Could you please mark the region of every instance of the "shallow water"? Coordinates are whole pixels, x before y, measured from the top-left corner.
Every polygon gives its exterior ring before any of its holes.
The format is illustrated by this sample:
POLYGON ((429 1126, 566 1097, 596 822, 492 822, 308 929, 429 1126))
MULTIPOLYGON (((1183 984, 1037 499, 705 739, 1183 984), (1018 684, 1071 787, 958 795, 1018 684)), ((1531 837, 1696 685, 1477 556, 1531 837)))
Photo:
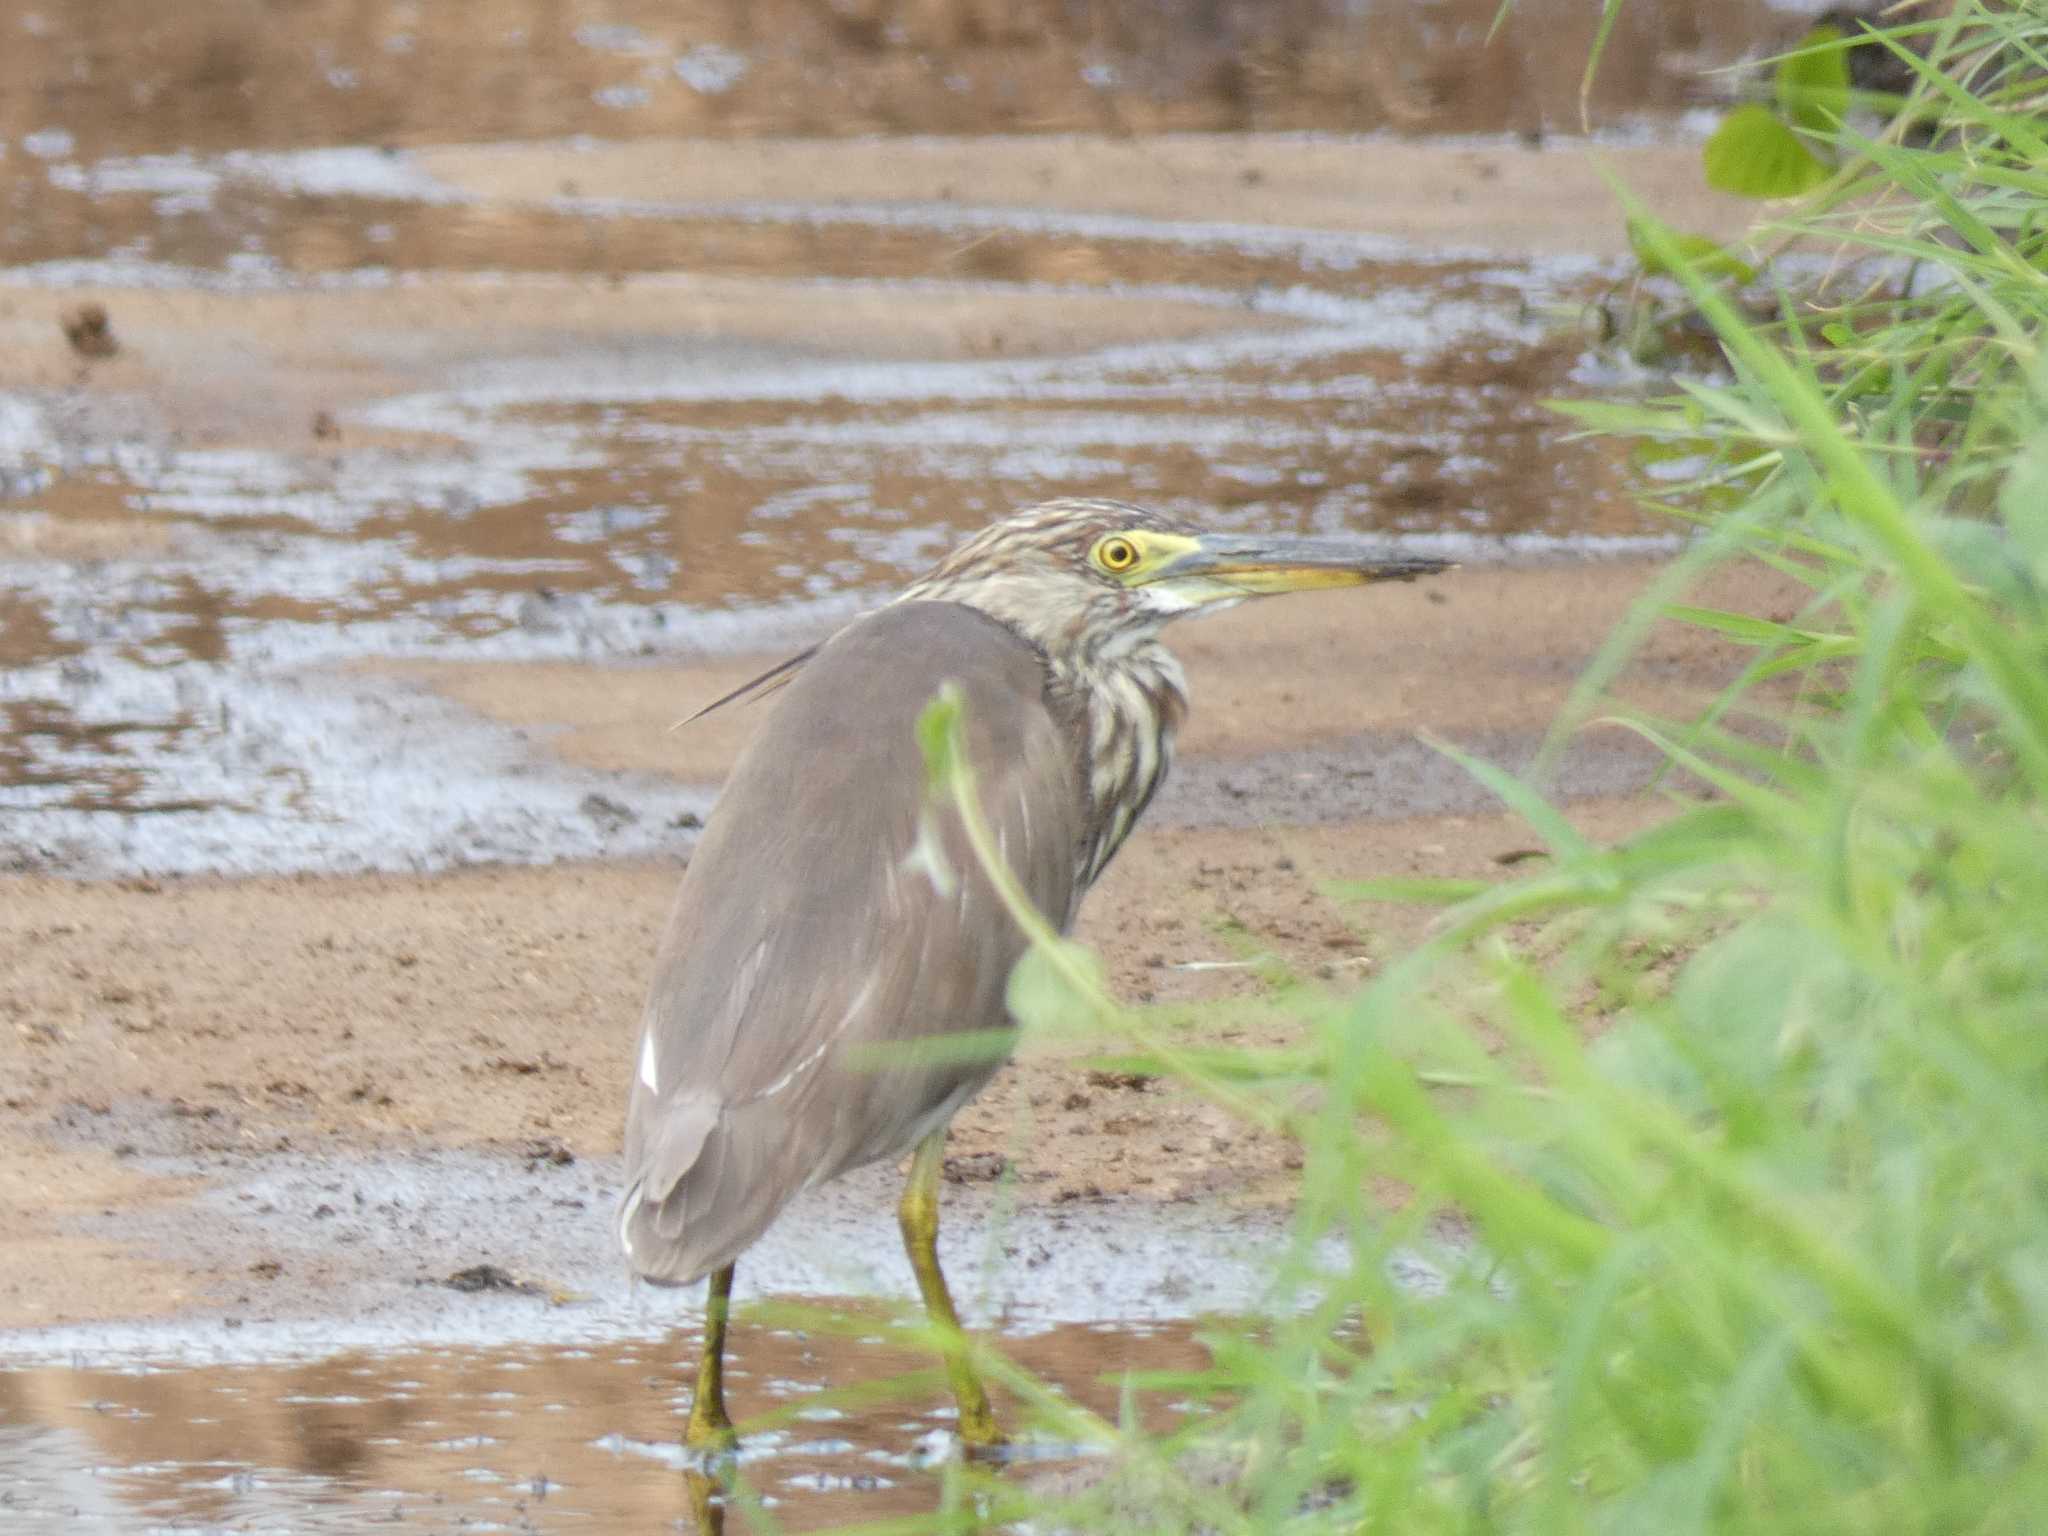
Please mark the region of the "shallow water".
MULTIPOLYGON (((635 1531, 697 1528, 688 1463, 677 1443, 688 1408, 697 1337, 679 1332, 660 1339, 554 1347, 454 1348, 344 1355, 303 1363, 77 1365, 0 1370, 0 1529, 136 1532, 155 1530, 635 1531)), ((953 1412, 931 1357, 891 1334, 889 1318, 832 1304, 835 1327, 781 1325, 743 1315, 730 1332, 728 1407, 743 1420, 773 1415, 778 1422, 745 1437, 737 1475, 779 1528, 795 1530, 931 1512, 938 1506, 953 1412), (866 1382, 865 1391, 820 1401, 820 1388, 866 1382)), ((1209 1363, 1193 1323, 1110 1326, 1067 1325, 1006 1341, 1011 1358, 1114 1422, 1129 1372, 1200 1373, 1209 1363)), ((1153 1428, 1170 1425, 1184 1397, 1153 1392, 1133 1398, 1153 1428)), ((1012 1475, 1042 1476, 1047 1459, 1019 1463, 1012 1475)), ((1014 1425, 1019 1411, 998 1394, 999 1407, 1014 1425)), ((735 1514, 731 1531, 763 1528, 735 1514)), ((806 1303, 779 1303, 785 1321, 806 1303)), ((1046 1446, 1052 1462, 1076 1459, 1046 1446)))
MULTIPOLYGON (((609 659, 757 645, 858 610, 995 515, 1052 495, 1117 493, 1218 526, 1368 533, 1484 559, 1510 538, 1655 537, 1612 491, 1617 469, 1605 451, 1564 441, 1539 401, 1570 386, 1578 338, 1539 317, 1599 280, 1586 263, 1426 259, 1331 235, 1278 241, 1156 226, 1123 264, 1135 273, 1151 252, 1175 280, 1048 285, 1033 279, 850 284, 846 296, 1035 303, 1068 291, 1104 304, 1215 312, 1218 333, 1009 355, 997 330, 981 356, 916 358, 713 336, 553 340, 427 367, 427 386, 344 412, 335 446, 201 448, 81 432, 46 398, 12 403, 13 496, 0 507, 0 533, 28 555, 0 566, 0 807, 10 812, 0 862, 100 874, 401 867, 660 851, 706 806, 703 791, 568 772, 529 758, 516 734, 465 721, 433 701, 316 669, 381 655, 609 659), (439 777, 416 772, 423 751, 439 759, 439 777)), ((1114 254, 1117 243, 1029 231, 1014 238, 1054 266, 1068 244, 1114 254)), ((957 237, 880 210, 869 230, 935 246, 957 237)))
MULTIPOLYGON (((691 1528, 692 1466, 678 1448, 695 1369, 701 1291, 632 1287, 607 1240, 619 1172, 614 1159, 518 1162, 486 1154, 438 1150, 364 1158, 272 1153, 206 1158, 136 1154, 153 1175, 206 1181, 190 1201, 81 1221, 77 1227, 212 1273, 247 1273, 240 1292, 162 1320, 0 1331, 0 1529, 151 1530, 629 1530, 691 1528), (448 1278, 485 1265, 510 1287, 451 1289, 448 1278)), ((875 1166, 801 1195, 741 1263, 729 1352, 728 1406, 748 1428, 739 1468, 748 1490, 788 1529, 932 1511, 942 1494, 954 1410, 934 1358, 900 1329, 917 1321, 916 1289, 894 1228, 895 1169, 875 1166)), ((1154 1429, 1185 1412, 1208 1361, 1203 1322, 1271 1302, 1287 1229, 1274 1214, 1110 1199, 1033 1204, 998 1183, 948 1184, 941 1249, 966 1325, 995 1334, 1004 1353, 1088 1411, 1117 1420, 1133 1372, 1184 1378, 1130 1390, 1129 1405, 1154 1429)), ((1004 1421, 1034 1452, 1004 1475, 1084 1483, 1104 1465, 996 1394, 1004 1421)), ((1465 1259, 1456 1245, 1397 1255, 1388 1272, 1404 1288, 1434 1294, 1465 1259)), ((1316 1250, 1312 1265, 1345 1262, 1335 1248, 1316 1250)))

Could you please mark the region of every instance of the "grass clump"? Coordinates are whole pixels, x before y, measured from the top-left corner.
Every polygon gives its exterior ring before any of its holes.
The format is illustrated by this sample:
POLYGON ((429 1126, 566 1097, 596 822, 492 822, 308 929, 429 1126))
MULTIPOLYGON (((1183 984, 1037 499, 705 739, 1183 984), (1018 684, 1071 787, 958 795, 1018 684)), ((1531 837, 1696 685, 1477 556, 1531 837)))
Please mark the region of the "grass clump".
POLYGON ((1245 1112, 1286 1121, 1305 1144, 1304 1192, 1271 1326, 1256 1339, 1220 1335, 1211 1373, 1167 1385, 1208 1405, 1170 1441, 1098 1424, 1132 1472, 1034 1517, 1036 1529, 1285 1532, 1997 1532, 2039 1529, 2048 1498, 2048 366, 2048 11, 1962 3, 1879 38, 1912 81, 1901 99, 1807 112, 1795 125, 1829 175, 1780 221, 1784 242, 1755 279, 1776 289, 1769 324, 1747 318, 1730 295, 1755 269, 1708 262, 1640 215, 1636 242, 1715 329, 1724 366, 1666 399, 1582 408, 1591 426, 1696 455, 1701 473, 1657 502, 1700 535, 1583 682, 1566 727, 1603 713, 1656 743, 1705 795, 1674 795, 1671 819, 1628 844, 1598 848, 1513 778, 1473 764, 1545 837, 1551 856, 1534 874, 1457 895, 1436 935, 1321 1025, 1312 1052, 1232 1063, 1228 1093, 1245 1112), (1658 617, 1707 626, 1753 647, 1753 664, 1697 719, 1659 719, 1608 704, 1602 689, 1658 617), (1775 619, 1680 605, 1695 577, 1731 559, 1766 562, 1805 596, 1775 619), (1395 1213, 1363 1195, 1369 1177, 1396 1177, 1410 1193, 1395 1213))

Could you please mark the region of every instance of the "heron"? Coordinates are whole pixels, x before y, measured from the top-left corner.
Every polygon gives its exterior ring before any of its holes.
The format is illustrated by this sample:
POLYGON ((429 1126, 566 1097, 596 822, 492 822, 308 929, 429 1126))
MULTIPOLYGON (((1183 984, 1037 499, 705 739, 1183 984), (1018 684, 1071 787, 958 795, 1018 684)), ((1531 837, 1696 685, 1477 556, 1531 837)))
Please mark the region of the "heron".
POLYGON ((966 1347, 936 1250, 946 1125, 997 1071, 1001 1055, 931 1048, 945 1037, 1007 1027, 1006 986, 1029 941, 968 847, 957 816, 934 815, 915 729, 920 713, 949 682, 964 706, 964 747, 984 816, 1014 881, 1061 932, 1161 786, 1188 703, 1183 668, 1160 641, 1168 622, 1265 595, 1419 577, 1445 569, 1443 560, 1392 557, 1343 539, 1221 535, 1115 500, 1061 499, 1018 512, 975 535, 893 599, 722 700, 778 694, 722 789, 689 861, 657 956, 633 1063, 617 1236, 630 1270, 650 1282, 681 1286, 709 1276, 700 1360, 684 1444, 710 1450, 735 1443, 723 1393, 724 1342, 736 1263, 797 1193, 866 1164, 910 1154, 897 1220, 958 1408, 956 1436, 970 1454, 992 1452, 1003 1439, 966 1347), (933 836, 950 868, 947 879, 916 852, 933 836))

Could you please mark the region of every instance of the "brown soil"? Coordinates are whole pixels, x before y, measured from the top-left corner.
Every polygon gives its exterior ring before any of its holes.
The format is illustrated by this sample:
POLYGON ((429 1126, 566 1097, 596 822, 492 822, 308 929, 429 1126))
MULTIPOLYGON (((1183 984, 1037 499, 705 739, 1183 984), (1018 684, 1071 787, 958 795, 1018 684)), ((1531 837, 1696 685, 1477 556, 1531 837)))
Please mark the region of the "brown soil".
POLYGON ((587 146, 461 146, 419 150, 419 167, 454 187, 499 204, 530 204, 570 191, 583 198, 655 203, 814 202, 821 184, 844 203, 927 202, 1014 208, 1056 207, 1075 213, 1318 230, 1368 231, 1434 248, 1610 254, 1627 250, 1625 228, 1606 175, 1683 227, 1734 239, 1747 229, 1754 206, 1705 187, 1694 146, 1548 149, 1532 145, 1327 141, 1260 135, 1170 135, 1131 140, 1090 137, 815 142, 756 140, 725 145, 711 156, 674 141, 650 140, 587 146))
MULTIPOLYGON (((248 444, 317 452, 316 423, 482 357, 550 356, 624 346, 652 336, 668 345, 799 342, 818 352, 929 359, 976 356, 994 346, 1018 356, 1241 329, 1242 318, 1200 303, 1068 295, 835 293, 804 282, 702 275, 643 278, 537 273, 517 283, 430 273, 392 290, 225 293, 180 289, 96 287, 123 337, 120 353, 90 366, 90 394, 102 412, 124 403, 142 432, 207 444, 248 444)), ((0 387, 50 391, 87 382, 57 323, 62 296, 0 292, 0 387)), ((349 426, 333 452, 405 436, 349 426)))

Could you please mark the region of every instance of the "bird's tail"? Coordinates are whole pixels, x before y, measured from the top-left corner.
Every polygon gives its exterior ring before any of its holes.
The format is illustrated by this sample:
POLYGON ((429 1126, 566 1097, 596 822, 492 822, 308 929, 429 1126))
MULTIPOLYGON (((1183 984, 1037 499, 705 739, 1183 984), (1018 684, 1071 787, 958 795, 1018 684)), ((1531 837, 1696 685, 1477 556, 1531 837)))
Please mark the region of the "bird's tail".
POLYGON ((654 1284, 685 1285, 733 1260, 771 1224, 783 1201, 771 1150, 732 1121, 715 1102, 687 1101, 666 1106, 642 1139, 637 1116, 628 1129, 627 1184, 619 1205, 617 1230, 622 1251, 633 1272, 654 1284))
POLYGON ((627 1128, 626 1167, 627 1183, 618 1208, 617 1233, 623 1255, 636 1276, 658 1284, 685 1285, 718 1266, 718 1261, 699 1263, 695 1244, 685 1242, 688 1177, 701 1161, 706 1145, 718 1126, 718 1105, 690 1100, 663 1106, 636 1097, 627 1128))

